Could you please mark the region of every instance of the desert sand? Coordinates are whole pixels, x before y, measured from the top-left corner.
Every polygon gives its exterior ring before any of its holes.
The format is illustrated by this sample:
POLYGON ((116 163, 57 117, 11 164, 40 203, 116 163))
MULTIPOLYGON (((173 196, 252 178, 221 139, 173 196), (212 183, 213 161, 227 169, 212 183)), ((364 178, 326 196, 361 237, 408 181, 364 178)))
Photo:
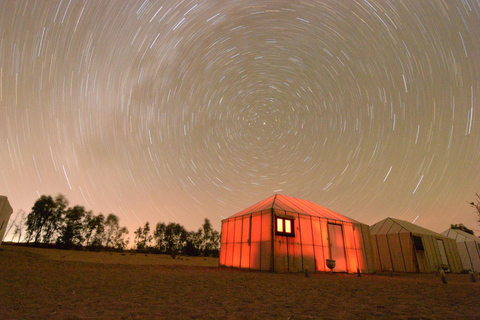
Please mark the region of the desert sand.
POLYGON ((218 267, 218 258, 192 258, 182 257, 175 259, 165 255, 69 251, 23 247, 3 244, 0 248, 0 319, 370 319, 374 318, 403 319, 480 319, 480 280, 472 283, 468 274, 447 274, 447 285, 436 274, 406 274, 384 275, 328 274, 324 273, 310 274, 308 278, 303 274, 285 274, 240 270, 218 267))

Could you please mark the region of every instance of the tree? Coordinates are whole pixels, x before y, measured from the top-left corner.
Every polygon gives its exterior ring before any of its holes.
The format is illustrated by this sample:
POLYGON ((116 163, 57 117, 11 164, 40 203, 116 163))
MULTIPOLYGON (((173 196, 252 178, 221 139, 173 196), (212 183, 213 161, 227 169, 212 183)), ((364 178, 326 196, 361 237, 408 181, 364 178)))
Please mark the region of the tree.
POLYGON ((26 223, 27 231, 27 243, 33 238, 36 245, 41 239, 43 243, 50 243, 55 234, 58 230, 62 222, 64 211, 68 203, 68 202, 63 195, 59 194, 55 200, 50 196, 43 195, 37 200, 32 208, 32 211, 28 214, 26 223))
POLYGON ((88 246, 94 230, 94 227, 92 221, 95 217, 92 211, 87 211, 84 216, 82 220, 82 228, 81 232, 84 246, 88 246))
POLYGON ((457 229, 473 235, 474 235, 474 231, 468 228, 462 224, 451 224, 451 229, 457 229))
POLYGON ((45 226, 45 230, 43 238, 43 243, 49 243, 54 242, 58 232, 63 222, 65 211, 68 205, 68 201, 62 194, 58 194, 54 201, 53 213, 47 218, 45 226))
POLYGON ((178 254, 185 254, 191 256, 196 256, 200 255, 209 256, 218 256, 219 250, 220 235, 217 231, 213 230, 212 226, 209 220, 205 219, 203 226, 196 232, 187 232, 184 227, 177 223, 170 223, 167 225, 164 223, 157 223, 156 227, 153 233, 153 237, 155 241, 155 252, 167 253, 174 257, 178 254))
POLYGON ((111 213, 107 217, 105 221, 105 246, 107 249, 113 247, 114 238, 119 230, 120 229, 119 224, 119 218, 115 215, 111 213))
POLYGON ((121 251, 125 250, 128 245, 129 241, 129 239, 125 239, 125 235, 129 233, 128 229, 125 227, 120 227, 116 232, 113 237, 113 247, 117 250, 121 251))
POLYGON ((93 217, 88 221, 87 228, 90 230, 89 235, 90 235, 89 240, 86 245, 92 249, 99 249, 101 248, 105 238, 105 219, 104 215, 100 213, 99 215, 93 217))
POLYGON ((166 240, 165 240, 166 224, 162 222, 163 223, 157 223, 157 224, 153 233, 153 238, 155 241, 155 245, 154 247, 155 251, 159 252, 164 253, 166 252, 167 244, 166 240))
POLYGON ((177 223, 169 223, 166 227, 165 232, 166 252, 175 258, 177 254, 183 253, 186 245, 188 234, 184 227, 177 223))
POLYGON ((477 202, 469 202, 470 205, 475 209, 474 214, 477 220, 477 222, 480 226, 480 196, 477 192, 476 195, 477 199, 475 201, 477 202))
POLYGON ((202 254, 210 256, 213 255, 218 255, 219 249, 220 236, 218 232, 212 228, 210 221, 206 218, 202 227, 198 232, 199 236, 199 249, 202 254))
POLYGON ((64 222, 60 229, 60 233, 56 243, 66 248, 71 248, 75 246, 80 246, 84 240, 82 234, 83 224, 82 220, 86 213, 85 208, 81 206, 75 206, 72 208, 67 209, 65 215, 64 222))
POLYGON ((109 214, 106 219, 104 214, 94 215, 92 211, 86 211, 84 207, 76 205, 72 208, 68 208, 68 201, 63 195, 59 194, 54 198, 51 196, 42 195, 35 203, 30 212, 25 219, 25 213, 22 214, 19 222, 17 224, 19 213, 9 228, 15 227, 15 231, 12 240, 18 235, 20 241, 23 226, 26 226, 26 238, 27 243, 33 240, 35 244, 42 242, 46 244, 55 243, 64 248, 68 248, 84 246, 90 249, 96 249, 107 248, 121 250, 125 249, 128 244, 129 240, 124 238, 128 233, 128 228, 119 226, 119 218, 113 214, 109 214))
POLYGON ((150 234, 150 229, 149 222, 146 222, 145 226, 144 227, 140 227, 134 232, 135 236, 135 244, 138 251, 144 251, 148 249, 153 237, 150 234))
POLYGON ((128 244, 128 239, 125 239, 125 237, 128 233, 128 229, 125 227, 120 227, 119 222, 119 217, 111 213, 107 217, 105 221, 105 247, 107 250, 112 249, 119 250, 121 251, 125 249, 128 244))
POLYGON ((14 239, 14 238, 18 236, 18 242, 20 241, 23 228, 24 225, 26 220, 25 215, 26 214, 24 210, 20 209, 16 214, 14 219, 10 221, 5 233, 5 237, 9 234, 13 227, 13 235, 11 240, 13 243, 14 239))

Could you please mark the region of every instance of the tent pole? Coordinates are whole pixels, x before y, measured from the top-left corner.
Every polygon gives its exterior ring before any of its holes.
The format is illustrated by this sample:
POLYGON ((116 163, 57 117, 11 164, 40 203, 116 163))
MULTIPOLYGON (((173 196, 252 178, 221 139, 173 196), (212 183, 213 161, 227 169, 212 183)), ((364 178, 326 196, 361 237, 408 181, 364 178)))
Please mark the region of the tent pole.
POLYGON ((275 258, 274 251, 274 237, 275 233, 274 231, 276 227, 275 222, 275 218, 273 206, 272 205, 271 212, 271 256, 270 267, 270 271, 275 271, 275 265, 274 256, 275 258))

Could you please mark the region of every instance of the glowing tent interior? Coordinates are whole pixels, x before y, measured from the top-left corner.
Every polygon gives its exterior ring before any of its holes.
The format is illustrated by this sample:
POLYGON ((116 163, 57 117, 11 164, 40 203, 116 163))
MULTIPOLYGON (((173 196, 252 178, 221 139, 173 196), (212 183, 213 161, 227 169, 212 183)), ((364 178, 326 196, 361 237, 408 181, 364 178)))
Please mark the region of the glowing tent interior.
POLYGON ((7 226, 10 216, 13 211, 13 210, 10 205, 6 196, 4 196, 0 195, 0 245, 3 240, 7 226))
POLYGON ((480 272, 480 238, 468 233, 458 229, 450 229, 443 232, 442 234, 456 241, 459 253, 462 263, 464 269, 473 271, 480 272))
POLYGON ((462 267, 457 247, 454 240, 414 224, 402 220, 391 218, 387 218, 369 227, 371 235, 375 260, 375 268, 379 271, 410 272, 434 272, 442 268, 452 272, 462 272, 462 267))
POLYGON ((374 262, 369 230, 368 226, 306 200, 276 194, 222 221, 220 255, 220 266, 280 272, 303 272, 330 271, 327 265, 327 259, 335 260, 335 266, 332 271, 353 273, 359 271, 363 273, 373 273, 374 262))

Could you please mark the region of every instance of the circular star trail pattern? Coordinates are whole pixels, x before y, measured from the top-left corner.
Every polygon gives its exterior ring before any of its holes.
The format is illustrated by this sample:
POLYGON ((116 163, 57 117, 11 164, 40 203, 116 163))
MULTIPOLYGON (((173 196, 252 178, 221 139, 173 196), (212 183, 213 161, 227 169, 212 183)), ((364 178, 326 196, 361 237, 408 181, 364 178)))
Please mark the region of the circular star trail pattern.
POLYGON ((408 220, 441 233, 452 223, 462 223, 478 230, 469 203, 480 190, 480 4, 477 0, 427 1, 250 1, 4 1, 0 4, 1 24, 0 64, 0 193, 8 196, 15 211, 22 209, 28 212, 39 195, 63 193, 72 204, 79 204, 96 213, 115 213, 131 231, 146 222, 178 222, 193 231, 208 217, 218 230, 221 220, 277 192, 309 200, 370 225, 389 216, 408 220))

